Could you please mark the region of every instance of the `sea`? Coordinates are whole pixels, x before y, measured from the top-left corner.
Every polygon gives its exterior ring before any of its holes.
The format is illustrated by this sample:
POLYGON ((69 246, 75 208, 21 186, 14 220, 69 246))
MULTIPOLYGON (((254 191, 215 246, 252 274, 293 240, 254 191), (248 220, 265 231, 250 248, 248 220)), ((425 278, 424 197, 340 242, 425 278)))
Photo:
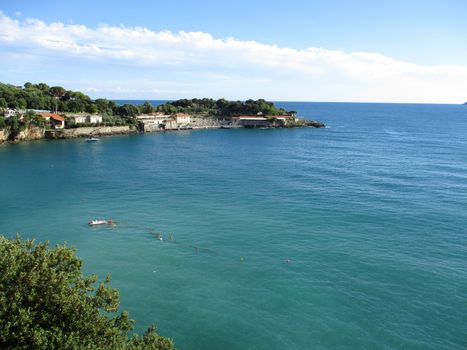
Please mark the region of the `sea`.
POLYGON ((84 274, 112 275, 112 285, 120 290, 121 310, 128 310, 138 333, 155 323, 160 334, 173 338, 179 350, 282 349, 357 349, 467 349, 467 106, 453 105, 277 102, 278 106, 297 111, 301 117, 323 121, 327 128, 206 130, 165 132, 105 137, 93 144, 82 139, 30 142, 0 145, 0 232, 11 237, 15 235, 74 246, 84 262, 84 274), (86 223, 92 219, 112 219, 117 226, 90 227, 86 223))

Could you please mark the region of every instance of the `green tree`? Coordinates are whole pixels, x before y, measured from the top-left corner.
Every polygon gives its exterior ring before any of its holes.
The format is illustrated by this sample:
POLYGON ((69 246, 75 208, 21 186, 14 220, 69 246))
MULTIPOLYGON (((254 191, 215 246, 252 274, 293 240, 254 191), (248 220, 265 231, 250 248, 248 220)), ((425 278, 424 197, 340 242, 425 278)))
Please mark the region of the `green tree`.
POLYGON ((36 113, 33 111, 29 111, 31 110, 27 111, 23 115, 23 121, 24 123, 28 123, 36 117, 36 113))
POLYGON ((96 105, 99 113, 109 115, 109 116, 113 114, 114 114, 114 110, 116 110, 117 106, 115 103, 115 102, 105 99, 96 99, 95 102, 96 105))
POLYGON ((72 99, 74 100, 68 100, 66 103, 66 107, 68 111, 73 112, 81 112, 85 110, 85 106, 82 102, 81 100, 76 100, 72 99))
POLYGON ((54 86, 50 88, 49 93, 54 97, 58 99, 64 96, 66 92, 66 90, 62 87, 58 86, 54 86))
POLYGON ((50 92, 49 91, 49 86, 47 84, 43 83, 39 83, 38 85, 37 83, 37 88, 46 93, 50 92))
POLYGON ((97 108, 96 104, 93 103, 91 104, 86 105, 85 111, 88 113, 94 114, 98 112, 98 108, 97 108))
POLYGON ((164 104, 157 107, 157 109, 158 111, 163 113, 166 114, 173 114, 178 112, 178 108, 170 104, 164 104))
POLYGON ((154 109, 152 105, 147 100, 140 108, 141 113, 148 114, 152 113, 154 109))
POLYGON ((19 98, 16 100, 15 107, 17 109, 26 109, 27 105, 27 103, 25 99, 23 98, 19 98))
POLYGON ((35 115, 35 116, 31 118, 31 123, 36 126, 43 128, 46 126, 46 122, 45 119, 38 115, 35 115))
POLYGON ((14 115, 5 120, 5 123, 9 126, 10 130, 9 138, 10 140, 14 140, 21 131, 24 130, 24 125, 19 119, 17 115, 14 115))
POLYGON ((0 98, 0 110, 3 110, 7 108, 7 100, 6 102, 5 98, 0 98))
POLYGON ((123 117, 135 117, 139 112, 138 108, 136 106, 129 104, 125 104, 121 106, 119 106, 117 107, 115 113, 116 114, 123 117))
POLYGON ((0 235, 0 349, 75 349, 120 349, 137 350, 141 349, 173 350, 174 346, 171 340, 158 335, 154 327, 149 328, 143 336, 129 335, 134 323, 129 318, 127 311, 115 316, 119 302, 119 295, 117 290, 109 286, 110 278, 108 277, 96 287, 97 275, 83 276, 81 270, 83 263, 75 254, 75 250, 64 245, 58 245, 51 250, 47 244, 36 244, 33 240, 11 239, 0 235))

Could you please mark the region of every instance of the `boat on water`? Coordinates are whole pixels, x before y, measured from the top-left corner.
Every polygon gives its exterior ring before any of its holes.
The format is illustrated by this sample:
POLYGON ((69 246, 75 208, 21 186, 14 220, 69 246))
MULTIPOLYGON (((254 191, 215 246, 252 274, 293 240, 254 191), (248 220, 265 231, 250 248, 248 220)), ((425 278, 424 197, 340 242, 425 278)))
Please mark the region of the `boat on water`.
POLYGON ((86 142, 92 143, 93 142, 97 142, 101 140, 98 138, 90 137, 92 138, 88 138, 87 137, 86 142))
POLYGON ((89 226, 102 225, 112 225, 115 223, 111 220, 90 220, 88 223, 89 226))

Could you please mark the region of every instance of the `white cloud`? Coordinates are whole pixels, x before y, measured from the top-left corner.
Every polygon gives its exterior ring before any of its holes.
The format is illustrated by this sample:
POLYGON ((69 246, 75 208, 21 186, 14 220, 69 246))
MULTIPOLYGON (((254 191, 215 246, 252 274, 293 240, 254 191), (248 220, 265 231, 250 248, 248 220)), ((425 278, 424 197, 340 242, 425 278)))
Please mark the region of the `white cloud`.
MULTIPOLYGON (((19 50, 28 55, 36 54, 46 61, 48 57, 57 56, 87 62, 124 65, 127 70, 137 72, 142 70, 163 69, 175 75, 185 74, 185 78, 180 78, 173 84, 150 84, 141 90, 151 92, 192 91, 213 96, 221 93, 242 98, 244 93, 275 99, 312 100, 431 102, 463 102, 467 97, 467 66, 441 65, 436 66, 420 65, 402 61, 376 53, 362 52, 348 52, 318 48, 295 49, 264 44, 254 41, 243 41, 232 38, 218 39, 208 33, 198 32, 177 32, 163 31, 157 32, 141 27, 114 27, 103 25, 93 28, 78 24, 48 23, 35 19, 17 20, 0 13, 0 48, 5 52, 19 50), (195 80, 204 78, 197 89, 195 80), (249 87, 241 86, 248 80, 249 87)), ((118 86, 113 91, 117 94, 134 92, 139 89, 128 80, 126 87, 118 86)), ((88 91, 109 91, 111 84, 106 89, 87 87, 88 91)), ((10 62, 5 69, 15 69, 10 62)), ((89 77, 97 82, 99 77, 89 77)))

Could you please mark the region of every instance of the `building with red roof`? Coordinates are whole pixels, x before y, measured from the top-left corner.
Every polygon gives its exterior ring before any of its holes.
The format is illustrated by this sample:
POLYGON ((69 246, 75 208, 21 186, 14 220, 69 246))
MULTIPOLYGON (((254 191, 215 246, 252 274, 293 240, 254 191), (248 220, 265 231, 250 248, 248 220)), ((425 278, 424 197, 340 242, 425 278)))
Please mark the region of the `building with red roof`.
POLYGON ((56 129, 63 129, 65 126, 65 118, 55 113, 42 112, 37 114, 51 124, 51 126, 56 129))

